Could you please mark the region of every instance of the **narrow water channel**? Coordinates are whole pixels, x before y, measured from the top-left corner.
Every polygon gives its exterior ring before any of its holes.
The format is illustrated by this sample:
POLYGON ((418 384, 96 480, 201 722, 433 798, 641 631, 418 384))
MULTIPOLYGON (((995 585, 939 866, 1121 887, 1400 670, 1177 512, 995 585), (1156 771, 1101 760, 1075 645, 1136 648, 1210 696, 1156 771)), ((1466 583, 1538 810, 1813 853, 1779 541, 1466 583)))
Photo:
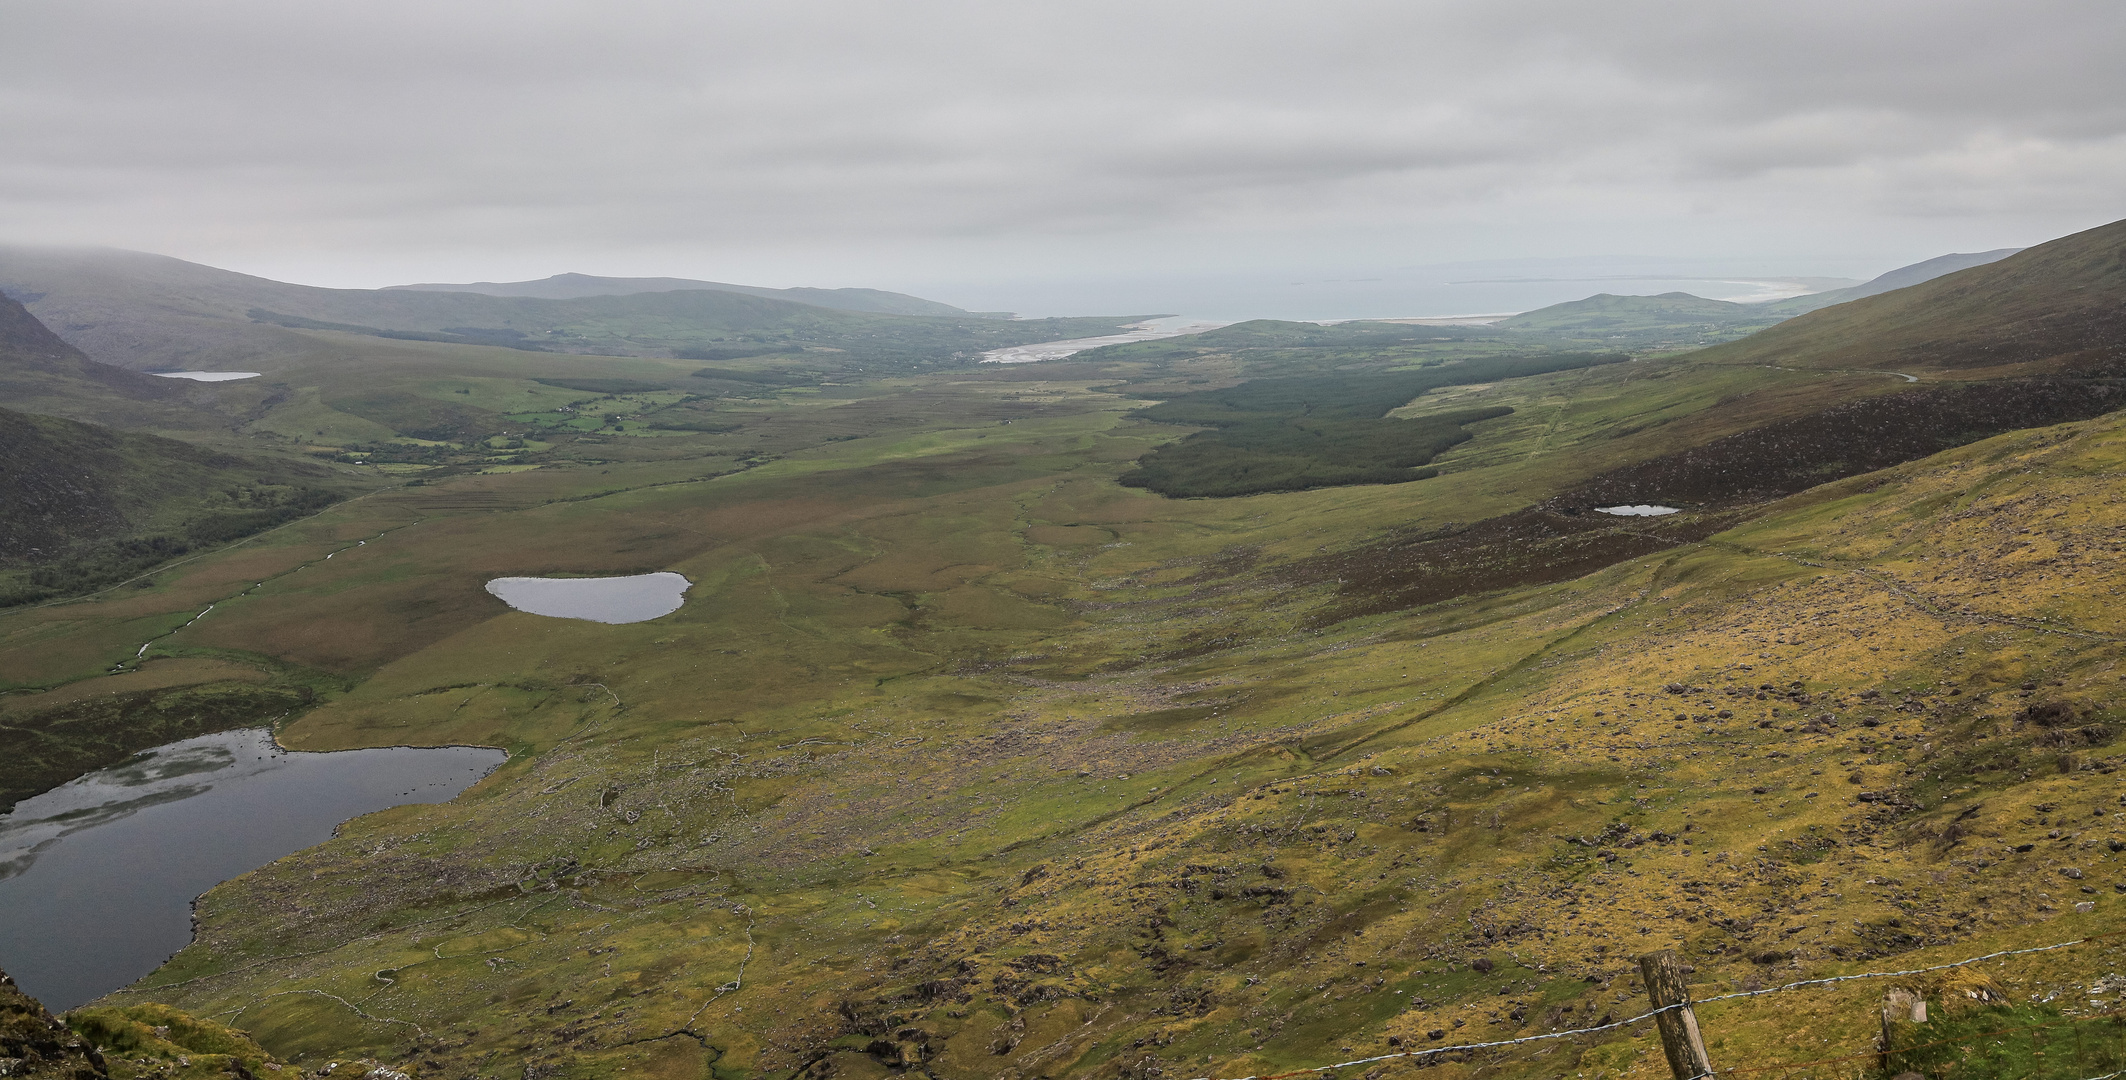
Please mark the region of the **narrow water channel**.
POLYGON ((19 803, 0 818, 0 969, 54 1011, 69 1009, 140 979, 191 940, 190 903, 210 887, 326 839, 345 820, 400 804, 445 802, 502 764, 504 752, 482 747, 392 748, 296 754, 279 749, 264 728, 207 735, 167 744, 19 803))

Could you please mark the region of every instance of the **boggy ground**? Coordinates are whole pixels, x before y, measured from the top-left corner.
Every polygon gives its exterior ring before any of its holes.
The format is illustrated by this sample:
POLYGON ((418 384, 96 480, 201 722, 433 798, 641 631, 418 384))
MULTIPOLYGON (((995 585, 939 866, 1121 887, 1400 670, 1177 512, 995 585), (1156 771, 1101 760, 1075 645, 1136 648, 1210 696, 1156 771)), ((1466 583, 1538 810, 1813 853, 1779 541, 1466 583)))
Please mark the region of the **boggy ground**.
MULTIPOLYGON (((1545 376, 1482 391, 1556 406, 1501 419, 1420 483, 1215 500, 1164 500, 1112 482, 1142 450, 1181 432, 1131 419, 1112 367, 995 373, 729 407, 738 428, 667 449, 377 494, 115 596, 10 615, 0 677, 37 686, 90 676, 156 642, 111 689, 183 686, 176 664, 312 688, 320 703, 281 732, 299 748, 470 741, 509 747, 512 762, 454 802, 369 815, 328 843, 225 884, 201 899, 196 943, 114 1002, 161 1001, 249 1032, 305 1068, 367 1054, 422 1076, 629 1075, 1238 1076, 1388 1050, 1538 1032, 1638 1010, 1627 958, 1648 947, 1682 947, 1704 992, 2062 940, 2116 927, 2120 785, 2113 759, 2122 425, 2111 418, 2010 435, 1750 508, 1736 523, 1576 576, 1337 619, 1340 584, 1289 569, 1384 537, 1514 512, 1679 440, 1717 404, 1755 395, 1760 417, 1885 387, 1891 380, 1672 362, 1545 376), (678 614, 618 628, 509 613, 478 588, 492 574, 679 569, 697 584, 678 614)), ((1877 985, 1708 1005, 1715 1060, 1790 1060, 1864 1049, 1877 985)), ((1660 1075, 1658 1045, 1623 1031, 1517 1051, 1484 1072, 1660 1075)), ((2122 959, 2100 944, 1989 972, 2022 995, 2088 986, 2122 959)), ((94 679, 50 691, 88 701, 94 679)))

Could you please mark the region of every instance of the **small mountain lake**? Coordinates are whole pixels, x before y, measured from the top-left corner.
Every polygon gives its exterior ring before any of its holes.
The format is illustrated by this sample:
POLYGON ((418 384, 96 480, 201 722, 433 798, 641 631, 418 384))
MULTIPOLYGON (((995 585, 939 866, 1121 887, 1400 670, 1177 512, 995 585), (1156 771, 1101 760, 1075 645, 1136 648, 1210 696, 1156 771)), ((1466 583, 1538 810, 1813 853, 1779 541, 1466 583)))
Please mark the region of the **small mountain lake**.
POLYGON ((1597 512, 1617 516, 1662 516, 1680 512, 1678 508, 1656 505, 1638 504, 1595 508, 1597 512))
POLYGON ((503 763, 504 752, 484 747, 386 748, 320 753, 284 752, 264 728, 210 734, 167 744, 18 803, 0 822, 0 969, 55 1012, 78 1006, 148 974, 191 940, 191 900, 219 883, 330 838, 341 822, 392 806, 447 801, 503 763))
POLYGON ((203 382, 216 382, 231 381, 259 377, 261 373, 257 372, 225 371, 184 371, 180 372, 159 372, 151 373, 157 377, 181 379, 203 382))
POLYGON ((543 616, 580 619, 612 624, 642 622, 679 610, 691 581, 676 572, 660 572, 623 577, 577 578, 502 577, 489 581, 485 589, 515 609, 543 616))

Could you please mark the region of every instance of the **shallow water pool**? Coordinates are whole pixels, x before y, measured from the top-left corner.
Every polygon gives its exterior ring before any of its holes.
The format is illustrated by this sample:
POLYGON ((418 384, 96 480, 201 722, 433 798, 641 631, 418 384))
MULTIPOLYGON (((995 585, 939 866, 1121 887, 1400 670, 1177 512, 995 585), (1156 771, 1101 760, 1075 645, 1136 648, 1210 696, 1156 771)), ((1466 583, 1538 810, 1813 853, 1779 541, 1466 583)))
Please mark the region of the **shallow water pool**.
POLYGON ((486 589, 513 608, 533 614, 617 624, 647 621, 676 611, 684 602, 684 595, 691 583, 682 575, 670 571, 622 577, 577 578, 502 577, 487 582, 486 589))

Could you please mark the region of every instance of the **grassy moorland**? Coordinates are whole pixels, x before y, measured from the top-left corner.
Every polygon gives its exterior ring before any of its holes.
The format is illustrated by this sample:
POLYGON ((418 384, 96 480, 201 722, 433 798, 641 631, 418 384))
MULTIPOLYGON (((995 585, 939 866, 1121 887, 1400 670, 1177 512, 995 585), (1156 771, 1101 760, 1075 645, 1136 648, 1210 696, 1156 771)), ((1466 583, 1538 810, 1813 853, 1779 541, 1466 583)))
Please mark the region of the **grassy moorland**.
MULTIPOLYGON (((2117 772, 2121 481, 2126 434, 2077 330, 1992 368, 1849 363, 1850 356, 1915 356, 1890 329, 1853 323, 1837 357, 1770 364, 1736 346, 1436 389, 1393 415, 1511 408, 1435 459, 1428 480, 1179 500, 1116 482, 1144 455, 1197 429, 1158 422, 1151 403, 1335 358, 1304 339, 1112 353, 1011 369, 692 388, 679 360, 586 360, 437 342, 364 343, 365 368, 291 362, 260 428, 404 482, 159 574, 145 587, 0 615, 0 674, 5 724, 49 725, 133 696, 237 685, 311 695, 279 728, 294 748, 474 742, 509 748, 510 763, 451 803, 388 810, 202 897, 195 943, 109 1004, 165 1003, 239 1030, 305 1068, 363 1055, 426 1076, 1235 1076, 1566 1029, 1639 1012, 1631 956, 1680 947, 1701 995, 2117 931, 2126 786, 2117 772), (492 575, 679 570, 696 584, 678 613, 615 627, 510 612, 480 588, 492 575), (435 459, 373 463, 351 440, 422 444, 332 402, 393 393, 505 418, 509 439, 434 439, 435 459), (1622 497, 1685 507, 1668 519, 1611 520, 1589 508, 1622 497), (2021 403, 1972 419, 1973 392, 2021 403)), ((1871 1051, 1882 985, 1856 982, 1701 1009, 1716 1065, 1807 1060, 1871 1051)), ((1625 1029, 1436 1063, 1441 1076, 1665 1076, 1657 1041, 1625 1029)), ((2022 1007, 2064 1025, 2121 955, 2103 942, 1985 969, 2022 1007)), ((1368 341, 1351 350, 1428 349, 1497 355, 1486 343, 1368 341)))

